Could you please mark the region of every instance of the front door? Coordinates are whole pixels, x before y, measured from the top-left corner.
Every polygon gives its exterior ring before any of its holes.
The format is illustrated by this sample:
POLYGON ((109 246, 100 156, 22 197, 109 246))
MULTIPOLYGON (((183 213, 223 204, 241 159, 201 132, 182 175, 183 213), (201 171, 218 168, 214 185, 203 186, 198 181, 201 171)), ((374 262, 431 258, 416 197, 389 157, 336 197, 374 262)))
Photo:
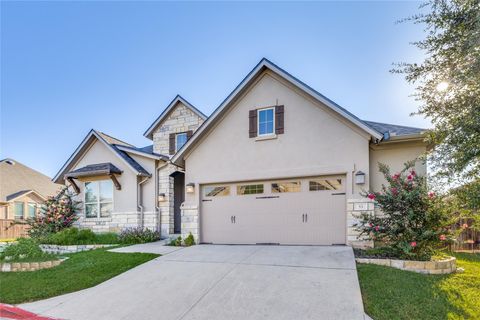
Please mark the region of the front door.
POLYGON ((177 234, 181 233, 181 211, 180 207, 181 205, 184 201, 184 184, 185 180, 184 175, 183 173, 178 173, 174 178, 174 233, 177 234))

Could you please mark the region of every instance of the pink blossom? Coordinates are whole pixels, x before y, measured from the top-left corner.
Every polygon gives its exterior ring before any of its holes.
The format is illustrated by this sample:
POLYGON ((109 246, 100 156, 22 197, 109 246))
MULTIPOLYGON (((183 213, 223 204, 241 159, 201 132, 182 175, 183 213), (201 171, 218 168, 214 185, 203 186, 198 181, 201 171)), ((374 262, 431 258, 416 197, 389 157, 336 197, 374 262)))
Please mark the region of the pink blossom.
POLYGON ((374 193, 370 193, 370 195, 369 193, 367 197, 372 200, 373 200, 377 197, 376 196, 374 193))
POLYGON ((398 189, 394 187, 392 189, 391 187, 391 192, 393 195, 397 195, 398 193, 398 189))
POLYGON ((379 226, 376 226, 375 229, 377 231, 379 231, 380 227, 379 229, 379 226))
POLYGON ((435 195, 436 194, 432 191, 430 191, 429 193, 428 191, 428 196, 429 198, 433 198, 435 195))
POLYGON ((412 175, 408 175, 407 178, 407 179, 411 181, 412 179, 413 181, 413 176, 412 175))
POLYGON ((439 238, 441 241, 445 241, 446 240, 446 236, 442 234, 442 236, 441 234, 439 238))
POLYGON ((370 225, 368 226, 373 227, 373 224, 371 223, 368 224, 370 225))
POLYGON ((413 241, 410 243, 411 247, 416 247, 417 245, 418 244, 414 241, 413 241))
POLYGON ((400 176, 400 175, 401 174, 397 173, 393 175, 392 178, 393 180, 397 180, 400 176))
POLYGON ((413 169, 411 172, 412 177, 413 176, 417 175, 416 174, 416 173, 413 169))

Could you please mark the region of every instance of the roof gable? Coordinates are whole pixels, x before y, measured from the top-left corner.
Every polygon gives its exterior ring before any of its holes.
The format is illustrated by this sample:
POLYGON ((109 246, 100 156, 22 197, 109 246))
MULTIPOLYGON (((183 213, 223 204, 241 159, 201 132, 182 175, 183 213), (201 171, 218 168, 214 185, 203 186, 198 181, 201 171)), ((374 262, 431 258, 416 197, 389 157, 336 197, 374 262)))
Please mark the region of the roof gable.
POLYGON ((212 114, 200 127, 195 134, 172 158, 172 162, 176 163, 180 163, 182 158, 186 151, 190 149, 211 126, 223 115, 242 93, 246 91, 265 70, 269 70, 312 97, 326 106, 336 113, 343 117, 370 135, 375 139, 379 140, 383 138, 383 134, 368 125, 351 113, 345 109, 296 78, 264 57, 255 67, 226 98, 212 114))
POLYGON ((144 168, 124 151, 117 147, 118 145, 126 147, 132 147, 134 146, 103 133, 92 129, 83 140, 52 180, 55 182, 59 183, 63 181, 62 176, 70 169, 73 164, 77 162, 88 149, 91 144, 96 140, 103 144, 109 150, 112 152, 136 174, 142 176, 152 176, 144 168))
POLYGON ((179 103, 181 103, 191 110, 194 113, 204 120, 208 117, 182 97, 178 94, 169 104, 167 107, 145 132, 144 136, 150 139, 153 139, 153 133, 155 130, 170 113, 172 111, 177 107, 179 103))
POLYGON ((35 190, 38 195, 43 198, 56 195, 63 186, 53 183, 49 177, 13 159, 4 159, 0 161, 0 202, 9 201, 14 198, 16 198, 15 194, 30 192, 31 190, 35 190))

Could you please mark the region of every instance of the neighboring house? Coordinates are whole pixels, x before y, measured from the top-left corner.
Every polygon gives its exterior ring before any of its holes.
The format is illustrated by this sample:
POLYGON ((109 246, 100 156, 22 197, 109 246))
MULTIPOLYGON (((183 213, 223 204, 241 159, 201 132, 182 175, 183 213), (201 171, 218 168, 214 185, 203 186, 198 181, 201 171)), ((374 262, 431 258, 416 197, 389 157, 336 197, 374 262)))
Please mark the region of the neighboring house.
MULTIPOLYGON (((59 183, 68 182, 78 193, 85 205, 79 225, 97 230, 117 230, 127 227, 139 226, 160 229, 163 237, 177 232, 186 235, 191 232, 199 242, 232 244, 239 243, 322 244, 361 244, 353 227, 356 212, 374 212, 374 204, 360 195, 363 190, 380 188, 383 178, 377 168, 378 162, 386 163, 394 170, 400 170, 404 162, 418 158, 426 149, 423 129, 365 121, 360 119, 264 58, 208 118, 178 95, 143 135, 154 141, 152 146, 139 148, 92 130, 53 180, 59 183)), ((421 174, 427 174, 425 164, 417 160, 416 171, 421 174)))
POLYGON ((39 211, 39 206, 50 196, 54 196, 62 189, 62 185, 53 183, 49 177, 24 165, 13 159, 4 159, 0 161, 0 219, 9 220, 23 220, 35 216, 39 211))

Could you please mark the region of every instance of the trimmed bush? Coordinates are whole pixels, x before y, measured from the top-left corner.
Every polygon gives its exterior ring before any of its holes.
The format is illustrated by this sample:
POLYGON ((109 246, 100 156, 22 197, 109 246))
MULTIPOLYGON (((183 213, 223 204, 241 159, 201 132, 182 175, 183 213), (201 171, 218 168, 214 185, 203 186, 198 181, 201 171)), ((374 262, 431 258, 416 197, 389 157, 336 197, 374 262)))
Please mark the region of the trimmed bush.
POLYGON ((184 245, 188 247, 194 245, 195 245, 195 241, 193 236, 190 232, 189 234, 184 240, 184 245))
POLYGON ((120 243, 127 244, 134 244, 152 242, 156 241, 160 239, 160 233, 157 231, 153 231, 149 229, 145 228, 138 227, 136 228, 127 228, 121 231, 121 232, 118 236, 120 243))
POLYGON ((119 243, 118 235, 114 233, 100 233, 96 234, 89 229, 84 229, 80 230, 77 228, 68 228, 53 234, 43 237, 39 241, 43 244, 66 245, 76 245, 99 244, 114 244, 119 243))

